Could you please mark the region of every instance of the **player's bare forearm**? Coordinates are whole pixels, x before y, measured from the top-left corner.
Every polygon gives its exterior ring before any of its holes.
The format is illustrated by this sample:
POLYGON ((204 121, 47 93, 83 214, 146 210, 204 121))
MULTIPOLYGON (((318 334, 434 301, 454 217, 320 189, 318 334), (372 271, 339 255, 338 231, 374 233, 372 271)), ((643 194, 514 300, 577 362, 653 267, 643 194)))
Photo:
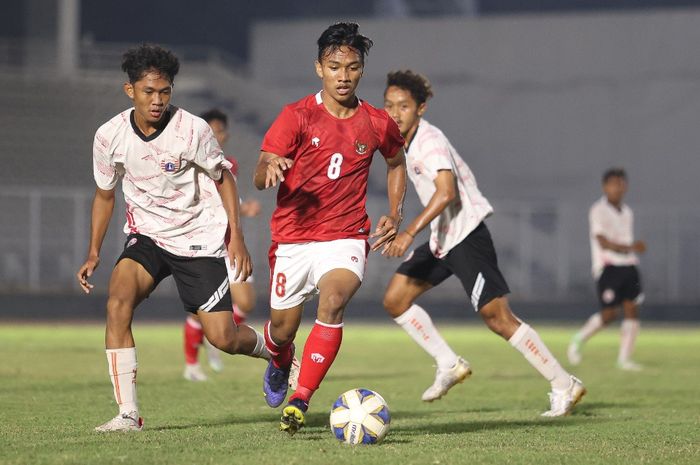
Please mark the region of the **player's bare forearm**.
POLYGON ((380 217, 376 227, 370 238, 378 238, 372 245, 371 250, 376 251, 383 247, 382 253, 384 253, 389 245, 395 238, 403 216, 403 207, 406 189, 406 176, 405 159, 403 149, 400 149, 398 153, 390 159, 386 159, 387 165, 387 184, 390 214, 380 217))
POLYGON ((383 254, 392 257, 400 257, 408 250, 417 234, 430 224, 432 220, 441 214, 456 197, 455 179, 451 171, 447 170, 441 170, 434 181, 436 188, 435 192, 428 203, 423 210, 406 228, 402 233, 398 234, 396 238, 383 254))
POLYGON ((596 238, 600 246, 604 249, 610 250, 622 254, 628 254, 634 252, 638 253, 642 253, 646 251, 646 244, 642 241, 635 241, 633 244, 629 245, 614 242, 609 240, 606 236, 602 235, 597 235, 596 238))
POLYGON ((113 212, 115 201, 115 194, 114 190, 104 190, 97 187, 94 197, 92 206, 90 242, 86 260, 76 273, 76 277, 80 286, 85 293, 90 293, 90 290, 94 287, 88 280, 99 264, 100 260, 99 256, 102 244, 113 212))
POLYGON ((404 150, 400 149, 398 153, 391 159, 387 159, 387 183, 390 212, 390 216, 396 219, 396 227, 398 228, 403 218, 403 211, 406 189, 406 167, 404 150))
POLYGON ((226 170, 222 170, 222 176, 220 180, 216 182, 217 190, 221 198, 223 206, 227 214, 229 226, 232 234, 235 232, 240 233, 240 209, 237 185, 230 171, 226 170))
POLYGON ((284 172, 293 166, 293 160, 269 152, 261 151, 254 175, 254 184, 258 190, 263 190, 268 188, 277 186, 277 184, 285 181, 284 172))

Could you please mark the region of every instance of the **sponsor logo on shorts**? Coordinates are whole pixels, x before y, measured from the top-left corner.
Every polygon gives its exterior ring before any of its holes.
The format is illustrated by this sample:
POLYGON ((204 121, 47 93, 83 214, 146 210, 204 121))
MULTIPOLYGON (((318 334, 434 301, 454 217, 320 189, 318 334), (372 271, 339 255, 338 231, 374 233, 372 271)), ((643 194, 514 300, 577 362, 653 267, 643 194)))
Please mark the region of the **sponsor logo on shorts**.
POLYGON ((136 244, 138 239, 134 237, 129 240, 126 246, 126 248, 133 246, 135 244, 136 244))
POLYGON ((323 363, 325 361, 325 357, 319 353, 312 353, 311 356, 310 355, 312 361, 319 364, 323 363))
POLYGON ((615 299, 615 291, 612 289, 607 289, 605 290, 604 290, 601 297, 603 302, 607 304, 612 303, 615 299))

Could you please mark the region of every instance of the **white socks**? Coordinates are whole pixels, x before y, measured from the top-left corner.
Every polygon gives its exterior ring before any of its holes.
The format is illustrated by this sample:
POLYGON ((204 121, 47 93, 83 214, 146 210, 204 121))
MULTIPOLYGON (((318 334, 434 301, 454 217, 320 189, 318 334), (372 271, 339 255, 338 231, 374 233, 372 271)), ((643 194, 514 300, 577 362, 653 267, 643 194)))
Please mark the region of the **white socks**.
POLYGON ((626 318, 622 320, 621 329, 621 339, 618 360, 619 363, 623 363, 629 361, 633 351, 634 351, 635 342, 640 328, 640 322, 638 319, 626 318))
POLYGON ((582 343, 586 341, 596 333, 604 327, 602 316, 600 312, 597 312, 592 315, 589 318, 578 333, 573 337, 578 340, 578 342, 582 343))
POLYGON ((522 323, 508 341, 511 345, 524 355, 528 362, 546 379, 551 383, 552 389, 561 390, 567 389, 570 384, 570 376, 561 366, 542 341, 539 336, 529 325, 522 323))
POLYGON ((424 309, 414 303, 407 311, 394 319, 414 340, 419 345, 436 360, 439 369, 448 369, 453 367, 457 363, 458 357, 452 350, 436 329, 429 315, 424 309))
POLYGON ((249 355, 256 358, 262 358, 269 361, 272 358, 266 346, 264 336, 259 332, 253 328, 249 327, 256 335, 256 342, 255 346, 253 350, 249 355))
POLYGON ((108 362, 109 373, 114 390, 115 399, 119 407, 119 413, 122 414, 134 411, 138 412, 136 389, 137 361, 135 348, 122 348, 120 349, 106 349, 106 354, 108 362))

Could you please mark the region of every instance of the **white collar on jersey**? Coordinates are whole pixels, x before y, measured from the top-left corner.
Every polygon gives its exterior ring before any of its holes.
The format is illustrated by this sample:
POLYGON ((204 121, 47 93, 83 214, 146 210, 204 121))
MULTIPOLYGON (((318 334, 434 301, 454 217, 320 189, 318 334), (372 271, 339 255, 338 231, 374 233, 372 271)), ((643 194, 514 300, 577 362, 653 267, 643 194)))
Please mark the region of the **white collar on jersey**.
MULTIPOLYGON (((323 91, 321 89, 315 96, 316 103, 319 105, 322 104, 322 99, 321 95, 323 91)), ((362 100, 358 97, 356 97, 358 101, 359 105, 362 105, 362 100)))

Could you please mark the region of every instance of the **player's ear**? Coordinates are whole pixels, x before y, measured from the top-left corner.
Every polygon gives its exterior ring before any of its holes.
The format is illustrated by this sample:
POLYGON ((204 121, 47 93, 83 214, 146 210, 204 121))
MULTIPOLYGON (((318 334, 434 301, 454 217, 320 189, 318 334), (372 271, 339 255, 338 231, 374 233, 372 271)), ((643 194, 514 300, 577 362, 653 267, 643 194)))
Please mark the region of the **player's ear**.
POLYGON ((133 100, 134 98, 134 88, 132 84, 130 82, 126 82, 123 87, 124 91, 129 98, 133 100))
POLYGON ((321 63, 317 60, 315 62, 315 68, 317 76, 322 79, 323 77, 322 67, 321 63))
POLYGON ((418 116, 420 116, 422 117, 425 112, 427 108, 427 104, 425 101, 418 106, 417 111, 418 116))

